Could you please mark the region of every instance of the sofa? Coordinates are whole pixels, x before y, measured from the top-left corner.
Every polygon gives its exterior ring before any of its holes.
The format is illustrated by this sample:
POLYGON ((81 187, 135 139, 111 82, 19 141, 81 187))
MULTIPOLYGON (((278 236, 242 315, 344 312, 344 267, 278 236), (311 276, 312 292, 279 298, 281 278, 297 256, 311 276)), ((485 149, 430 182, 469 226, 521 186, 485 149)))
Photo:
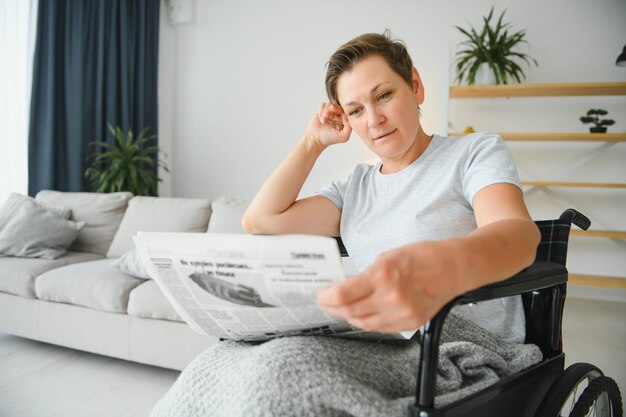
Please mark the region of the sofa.
POLYGON ((133 273, 132 268, 125 268, 122 261, 134 251, 132 238, 138 231, 244 233, 239 223, 248 202, 222 197, 212 202, 207 199, 145 197, 124 192, 112 193, 78 193, 43 190, 33 198, 14 195, 2 207, 4 218, 0 225, 0 242, 15 226, 17 215, 8 216, 7 212, 36 207, 39 212, 20 213, 21 217, 28 218, 28 226, 39 235, 52 234, 48 227, 51 217, 41 220, 38 216, 54 216, 54 222, 62 216, 75 234, 64 253, 55 252, 19 253, 15 256, 0 255, 0 331, 44 342, 160 367, 181 370, 199 353, 216 342, 215 338, 195 333, 175 312, 154 281, 133 273))

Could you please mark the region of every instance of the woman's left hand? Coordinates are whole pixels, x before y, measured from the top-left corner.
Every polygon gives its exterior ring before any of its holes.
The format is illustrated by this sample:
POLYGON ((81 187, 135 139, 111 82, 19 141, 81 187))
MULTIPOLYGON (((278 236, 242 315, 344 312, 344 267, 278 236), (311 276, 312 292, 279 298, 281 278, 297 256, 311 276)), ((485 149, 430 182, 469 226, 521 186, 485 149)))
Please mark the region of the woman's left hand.
POLYGON ((346 319, 352 325, 369 331, 386 332, 395 332, 417 329, 434 316, 445 304, 456 296, 465 292, 471 287, 465 276, 468 271, 463 268, 464 261, 456 240, 445 240, 412 244, 381 254, 369 268, 360 274, 332 286, 318 293, 317 301, 328 314, 346 319))

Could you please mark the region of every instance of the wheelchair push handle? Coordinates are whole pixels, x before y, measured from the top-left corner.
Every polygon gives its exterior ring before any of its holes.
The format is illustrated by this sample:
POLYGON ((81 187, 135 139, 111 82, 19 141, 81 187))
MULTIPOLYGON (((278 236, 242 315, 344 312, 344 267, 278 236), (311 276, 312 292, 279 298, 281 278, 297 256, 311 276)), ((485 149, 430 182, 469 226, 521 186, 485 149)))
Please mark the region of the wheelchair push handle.
POLYGON ((591 223, 590 219, 583 214, 574 209, 570 208, 563 212, 559 218, 560 221, 568 222, 577 226, 582 230, 586 230, 590 227, 591 223))

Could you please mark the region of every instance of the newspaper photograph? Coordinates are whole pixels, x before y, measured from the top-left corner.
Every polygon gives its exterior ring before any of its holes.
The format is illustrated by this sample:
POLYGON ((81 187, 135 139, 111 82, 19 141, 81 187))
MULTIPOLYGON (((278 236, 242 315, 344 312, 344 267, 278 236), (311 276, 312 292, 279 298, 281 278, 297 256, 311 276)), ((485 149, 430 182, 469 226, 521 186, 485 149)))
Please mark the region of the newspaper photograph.
POLYGON ((398 334, 392 335, 367 332, 354 327, 345 321, 326 314, 315 302, 318 291, 344 279, 346 272, 335 238, 309 235, 276 235, 270 236, 234 234, 182 233, 162 233, 144 232, 134 238, 144 266, 181 317, 197 332, 225 339, 255 341, 295 335, 320 335, 382 339, 404 338, 398 334))

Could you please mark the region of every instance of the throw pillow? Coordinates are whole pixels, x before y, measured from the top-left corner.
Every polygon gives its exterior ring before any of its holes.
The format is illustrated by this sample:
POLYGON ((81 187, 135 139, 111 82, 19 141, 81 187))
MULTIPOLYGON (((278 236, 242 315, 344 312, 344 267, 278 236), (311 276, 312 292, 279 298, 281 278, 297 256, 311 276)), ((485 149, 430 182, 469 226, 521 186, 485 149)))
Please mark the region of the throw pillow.
POLYGON ((151 278, 143 265, 140 257, 139 252, 136 248, 124 253, 126 254, 111 263, 123 272, 131 276, 138 278, 147 279, 151 278))
POLYGON ((16 212, 0 232, 0 255, 21 257, 55 259, 63 255, 69 246, 77 237, 80 230, 84 225, 84 221, 79 223, 64 219, 33 201, 29 199, 21 203, 16 212))
POLYGON ((6 225, 22 203, 27 200, 32 201, 55 213, 66 220, 70 218, 71 214, 71 209, 68 207, 40 202, 38 202, 31 197, 22 195, 17 193, 11 193, 9 197, 0 208, 0 230, 6 225))

